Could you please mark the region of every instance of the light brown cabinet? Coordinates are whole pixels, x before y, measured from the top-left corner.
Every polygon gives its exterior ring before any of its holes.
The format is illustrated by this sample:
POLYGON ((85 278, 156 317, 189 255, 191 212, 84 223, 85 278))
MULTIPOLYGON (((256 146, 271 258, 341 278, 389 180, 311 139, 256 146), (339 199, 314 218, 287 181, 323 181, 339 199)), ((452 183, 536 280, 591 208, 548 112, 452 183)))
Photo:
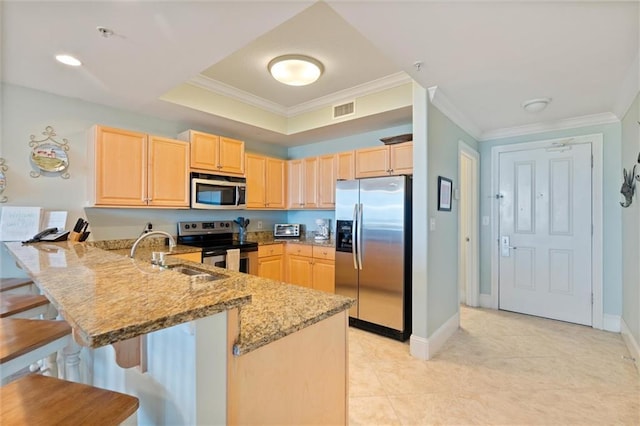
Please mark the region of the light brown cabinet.
POLYGON ((258 276, 278 281, 283 281, 285 273, 284 264, 284 249, 283 244, 271 244, 267 245, 260 245, 258 248, 258 276))
POLYGON ((318 164, 318 201, 317 206, 320 208, 335 208, 335 196, 336 174, 336 155, 332 154, 328 155, 319 156, 317 160, 318 164))
POLYGON ((285 209, 286 184, 286 161, 284 160, 247 153, 245 162, 246 166, 247 192, 246 196, 247 208, 264 209, 285 209))
POLYGON ((288 244, 286 248, 287 282, 305 287, 311 288, 324 291, 331 293, 335 293, 335 249, 332 247, 325 247, 300 244, 288 244))
POLYGON ((189 144, 185 142, 126 130, 95 125, 88 151, 94 166, 94 173, 90 179, 89 189, 91 202, 97 206, 147 207, 161 207, 184 208, 189 207, 189 144))
POLYGON ((200 263, 202 262, 202 253, 200 252, 190 252, 192 253, 170 254, 166 256, 168 256, 175 259, 179 259, 193 262, 200 263))
POLYGON ((178 135, 178 139, 191 142, 190 167, 198 171, 211 172, 227 175, 245 175, 245 163, 244 142, 237 140, 192 130, 188 130, 178 135))
POLYGON ((289 209, 323 209, 327 208, 331 209, 335 207, 335 179, 336 174, 335 170, 336 164, 334 154, 317 157, 311 157, 288 161, 288 201, 287 205, 289 209))
POLYGON ((350 180, 355 179, 355 151, 347 151, 336 154, 336 160, 337 164, 336 169, 336 180, 350 180))
POLYGON ((413 174, 413 141, 404 143, 379 147, 360 149, 355 151, 355 178, 361 178, 395 175, 413 174))

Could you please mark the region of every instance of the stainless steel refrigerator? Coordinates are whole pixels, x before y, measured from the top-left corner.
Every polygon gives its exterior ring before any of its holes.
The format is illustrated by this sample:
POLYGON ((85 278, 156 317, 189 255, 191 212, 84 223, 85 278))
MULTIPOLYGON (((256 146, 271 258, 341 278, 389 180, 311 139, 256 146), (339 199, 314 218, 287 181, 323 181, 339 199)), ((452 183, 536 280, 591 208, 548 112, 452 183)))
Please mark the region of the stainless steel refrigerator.
POLYGON ((401 340, 406 340, 411 334, 411 209, 411 176, 394 176, 344 181, 338 181, 336 187, 336 293, 354 298, 358 301, 349 312, 351 325, 401 340))

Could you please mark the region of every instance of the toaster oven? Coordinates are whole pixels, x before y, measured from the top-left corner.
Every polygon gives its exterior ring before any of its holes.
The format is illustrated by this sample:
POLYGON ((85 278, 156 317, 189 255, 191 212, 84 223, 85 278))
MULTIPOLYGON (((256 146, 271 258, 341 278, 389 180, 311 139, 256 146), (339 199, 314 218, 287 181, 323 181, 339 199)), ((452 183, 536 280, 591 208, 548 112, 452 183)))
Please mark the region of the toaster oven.
POLYGON ((300 224, 274 224, 274 237, 277 238, 300 237, 300 224))

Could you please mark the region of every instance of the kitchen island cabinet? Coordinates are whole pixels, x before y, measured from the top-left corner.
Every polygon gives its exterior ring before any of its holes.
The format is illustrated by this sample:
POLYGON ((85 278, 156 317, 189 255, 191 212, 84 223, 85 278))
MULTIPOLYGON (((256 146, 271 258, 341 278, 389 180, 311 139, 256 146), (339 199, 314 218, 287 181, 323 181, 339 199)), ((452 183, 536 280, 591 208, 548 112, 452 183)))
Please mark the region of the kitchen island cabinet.
POLYGON ((152 207, 189 208, 189 144, 185 142, 142 133, 102 126, 93 126, 89 147, 89 157, 94 166, 94 173, 90 175, 89 192, 90 203, 95 206, 114 207, 152 207))
POLYGON ((27 245, 5 242, 9 253, 41 289, 73 328, 76 341, 86 347, 83 351, 90 384, 135 395, 140 399, 139 424, 201 424, 250 423, 295 424, 321 422, 327 424, 347 424, 347 310, 355 301, 340 296, 328 295, 291 285, 179 259, 168 259, 223 276, 215 281, 198 280, 170 269, 160 269, 145 261, 129 258, 82 243, 62 242, 27 245), (122 368, 116 361, 119 352, 124 352, 138 339, 146 340, 146 353, 139 352, 142 368, 122 368))

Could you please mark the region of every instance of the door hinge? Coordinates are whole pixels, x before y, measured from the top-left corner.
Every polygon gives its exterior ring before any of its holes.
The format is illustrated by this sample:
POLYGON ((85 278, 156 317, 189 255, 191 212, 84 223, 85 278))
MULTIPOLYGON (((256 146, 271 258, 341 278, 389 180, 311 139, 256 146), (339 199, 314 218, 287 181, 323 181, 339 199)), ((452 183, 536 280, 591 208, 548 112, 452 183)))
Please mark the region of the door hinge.
POLYGON ((592 292, 591 294, 591 303, 593 306, 594 302, 594 296, 592 292))
POLYGON ((594 158, 592 154, 591 156, 591 168, 593 168, 594 164, 594 158))

